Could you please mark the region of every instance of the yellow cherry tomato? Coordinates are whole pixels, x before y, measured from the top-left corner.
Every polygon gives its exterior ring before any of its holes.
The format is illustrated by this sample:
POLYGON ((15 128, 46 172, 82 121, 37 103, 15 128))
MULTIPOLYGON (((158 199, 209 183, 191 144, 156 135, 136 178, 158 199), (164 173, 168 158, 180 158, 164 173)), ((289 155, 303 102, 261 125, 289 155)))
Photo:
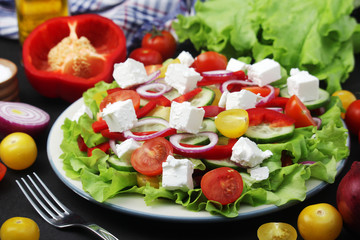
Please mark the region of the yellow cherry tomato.
POLYGON ((342 217, 336 208, 329 204, 325 203, 320 203, 318 204, 310 205, 304 208, 299 214, 297 223, 299 232, 302 237, 306 240, 334 240, 340 235, 342 228, 343 224, 342 217))
POLYGON ((232 138, 237 138, 243 135, 246 131, 248 127, 249 123, 249 119, 247 111, 242 109, 230 109, 219 113, 215 119, 215 124, 220 133, 227 137, 232 138))
MULTIPOLYGON (((339 97, 345 110, 347 110, 349 106, 352 102, 356 100, 356 96, 351 92, 347 90, 340 90, 333 93, 332 96, 335 96, 339 97)), ((343 113, 341 115, 343 119, 345 117, 345 113, 343 113)))
POLYGON ((40 231, 38 226, 35 221, 29 218, 21 217, 14 217, 5 221, 2 225, 0 231, 0 239, 3 240, 38 240, 40 237, 40 231))
POLYGON ((161 178, 159 175, 153 176, 147 176, 140 173, 137 173, 137 185, 140 187, 146 186, 148 184, 153 187, 155 188, 159 188, 160 184, 161 178))
POLYGON ((8 167, 14 170, 22 170, 27 168, 31 166, 35 162, 37 155, 37 147, 35 142, 33 138, 29 135, 25 133, 20 132, 16 132, 8 135, 1 141, 0 148, 0 157, 4 164, 8 167))
POLYGON ((258 228, 257 235, 259 240, 296 240, 297 238, 297 233, 294 227, 289 224, 285 223, 277 222, 270 222, 262 225, 258 228))

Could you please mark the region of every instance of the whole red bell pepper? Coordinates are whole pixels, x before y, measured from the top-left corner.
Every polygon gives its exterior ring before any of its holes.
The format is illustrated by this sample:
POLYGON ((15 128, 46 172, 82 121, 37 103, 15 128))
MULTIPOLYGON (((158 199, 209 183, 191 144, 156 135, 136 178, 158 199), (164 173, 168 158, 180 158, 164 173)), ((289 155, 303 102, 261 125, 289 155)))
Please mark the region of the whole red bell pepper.
POLYGON ((67 101, 72 102, 81 97, 83 92, 92 87, 99 81, 112 82, 113 78, 112 76, 114 63, 123 62, 126 58, 126 39, 122 30, 111 20, 95 14, 85 14, 65 17, 59 17, 51 19, 38 26, 26 39, 23 46, 23 62, 27 78, 33 87, 41 94, 50 98, 61 98, 67 101), (49 58, 49 52, 63 40, 71 35, 70 39, 79 39, 83 37, 87 38, 89 44, 82 45, 62 41, 63 47, 56 51, 52 51, 55 55, 55 59, 64 59, 65 63, 58 69, 54 71, 52 58, 49 58), (69 55, 74 53, 73 49, 76 47, 79 53, 86 53, 91 46, 91 52, 85 57, 69 55), (83 61, 81 66, 78 67, 79 61, 83 61))

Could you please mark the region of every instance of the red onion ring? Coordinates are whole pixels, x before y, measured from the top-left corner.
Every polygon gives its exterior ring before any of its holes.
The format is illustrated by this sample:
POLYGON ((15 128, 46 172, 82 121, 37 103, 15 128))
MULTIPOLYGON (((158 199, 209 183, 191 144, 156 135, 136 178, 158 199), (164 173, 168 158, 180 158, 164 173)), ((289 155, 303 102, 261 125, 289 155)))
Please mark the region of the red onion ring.
POLYGON ((233 75, 233 72, 228 70, 214 70, 212 71, 208 71, 202 72, 202 75, 205 77, 229 77, 233 75))
POLYGON ((139 136, 134 134, 129 130, 124 131, 124 137, 127 138, 132 138, 137 141, 143 141, 151 139, 162 135, 162 134, 170 129, 169 122, 163 119, 159 118, 142 118, 144 119, 140 119, 135 125, 134 128, 140 126, 148 124, 161 124, 165 126, 166 128, 162 130, 152 134, 147 135, 143 135, 139 136))
POLYGON ((243 80, 229 80, 225 82, 221 85, 220 90, 222 92, 228 92, 228 86, 231 84, 249 85, 258 85, 255 83, 243 80))
POLYGON ((161 72, 162 71, 158 70, 154 72, 149 75, 148 76, 148 80, 146 80, 145 84, 149 83, 153 81, 159 77, 161 73, 161 72))
POLYGON ((112 151, 117 155, 116 148, 116 143, 114 139, 109 139, 109 144, 112 151))
POLYGON ((317 117, 313 117, 313 119, 315 122, 318 129, 321 127, 322 121, 321 119, 317 117))
POLYGON ((299 162, 299 164, 307 165, 311 165, 317 162, 313 161, 302 161, 304 162, 299 162))
POLYGON ((49 123, 50 119, 49 114, 42 110, 32 105, 24 103, 18 102, 8 102, 0 101, 0 135, 6 135, 13 132, 24 132, 30 135, 35 136, 47 127, 49 123))
POLYGON ((196 136, 205 136, 209 138, 210 142, 208 145, 201 146, 187 147, 182 146, 180 143, 182 139, 194 136, 194 134, 188 133, 181 133, 170 136, 169 140, 170 142, 173 146, 175 148, 181 152, 188 153, 196 153, 205 152, 209 150, 215 146, 217 144, 218 140, 218 136, 216 133, 212 132, 201 132, 196 134, 196 136))
POLYGON ((158 97, 162 95, 168 91, 168 87, 165 84, 161 83, 157 83, 153 82, 155 83, 151 83, 139 86, 136 90, 139 95, 143 97, 150 98, 154 98, 158 97), (147 90, 152 90, 154 89, 158 91, 159 92, 150 92, 147 90))
POLYGON ((269 108, 265 108, 267 109, 275 111, 281 113, 283 113, 283 108, 279 107, 267 107, 269 108))
POLYGON ((256 106, 262 105, 268 102, 274 98, 275 98, 275 91, 274 87, 270 85, 268 85, 264 86, 270 89, 270 93, 266 96, 260 99, 258 103, 257 102, 256 106))

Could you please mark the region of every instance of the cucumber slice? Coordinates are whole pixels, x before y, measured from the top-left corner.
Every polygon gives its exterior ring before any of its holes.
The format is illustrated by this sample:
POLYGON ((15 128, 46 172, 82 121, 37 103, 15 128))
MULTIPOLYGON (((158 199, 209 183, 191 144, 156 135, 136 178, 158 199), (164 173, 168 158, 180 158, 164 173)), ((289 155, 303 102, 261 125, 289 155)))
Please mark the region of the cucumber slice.
POLYGON ((269 124, 260 124, 256 126, 249 126, 246 132, 245 131, 245 136, 258 143, 268 143, 277 142, 286 139, 290 137, 294 134, 295 129, 295 125, 286 126, 282 127, 270 127, 269 124))
POLYGON ((213 169, 221 167, 229 167, 239 171, 239 170, 243 169, 242 168, 234 163, 230 160, 229 159, 213 160, 207 159, 203 159, 204 164, 210 169, 213 169))
MULTIPOLYGON (((134 132, 141 132, 156 131, 160 131, 165 129, 167 127, 162 124, 158 123, 150 123, 152 124, 147 124, 132 128, 131 131, 134 132)), ((142 119, 147 118, 160 118, 162 117, 152 116, 147 116, 142 118, 142 119)))
POLYGON ((218 133, 218 131, 216 127, 214 119, 210 118, 205 118, 202 123, 201 130, 200 130, 201 132, 208 131, 218 133))
POLYGON ((211 105, 215 98, 215 92, 211 89, 206 87, 202 87, 202 91, 195 96, 190 102, 192 106, 198 107, 211 105))
POLYGON ((168 92, 164 93, 163 95, 171 101, 176 98, 182 95, 174 88, 168 92))
MULTIPOLYGON (((310 110, 316 109, 321 107, 325 105, 329 100, 330 99, 330 95, 326 90, 319 88, 319 98, 316 100, 309 101, 305 101, 303 102, 306 107, 310 110)), ((291 97, 288 92, 288 88, 286 87, 285 87, 280 90, 280 96, 283 97, 287 97, 287 98, 291 97)))
POLYGON ((109 157, 108 161, 109 165, 117 170, 121 171, 134 172, 135 170, 132 166, 130 162, 126 160, 122 159, 119 159, 117 156, 113 155, 109 157))

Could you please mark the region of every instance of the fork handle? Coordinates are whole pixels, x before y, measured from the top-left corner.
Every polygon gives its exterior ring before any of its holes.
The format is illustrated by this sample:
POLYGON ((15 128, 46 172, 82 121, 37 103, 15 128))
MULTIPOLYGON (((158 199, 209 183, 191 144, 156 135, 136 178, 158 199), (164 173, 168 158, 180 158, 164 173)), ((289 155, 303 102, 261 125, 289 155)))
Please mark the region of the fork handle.
POLYGON ((86 228, 94 233, 98 236, 105 240, 118 240, 118 238, 117 238, 109 232, 103 228, 95 224, 85 224, 87 225, 82 225, 86 228))

